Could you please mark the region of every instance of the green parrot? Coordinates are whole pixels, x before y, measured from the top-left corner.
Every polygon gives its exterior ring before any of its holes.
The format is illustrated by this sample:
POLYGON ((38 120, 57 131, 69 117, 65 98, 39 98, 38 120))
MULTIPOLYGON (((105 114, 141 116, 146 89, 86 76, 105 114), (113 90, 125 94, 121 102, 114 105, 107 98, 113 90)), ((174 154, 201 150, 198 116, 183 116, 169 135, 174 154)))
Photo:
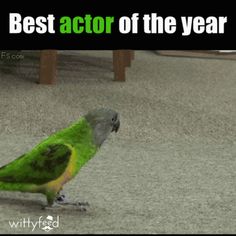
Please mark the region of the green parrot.
POLYGON ((66 204, 65 197, 64 195, 60 194, 64 184, 76 176, 81 168, 83 166, 94 156, 111 132, 117 132, 120 126, 119 114, 113 110, 105 108, 99 108, 91 111, 74 123, 68 127, 53 134, 38 144, 30 151, 22 155, 10 163, 0 168, 0 190, 28 192, 35 193, 40 193, 45 195, 47 199, 47 204, 44 208, 51 208, 58 204, 61 205, 66 204))

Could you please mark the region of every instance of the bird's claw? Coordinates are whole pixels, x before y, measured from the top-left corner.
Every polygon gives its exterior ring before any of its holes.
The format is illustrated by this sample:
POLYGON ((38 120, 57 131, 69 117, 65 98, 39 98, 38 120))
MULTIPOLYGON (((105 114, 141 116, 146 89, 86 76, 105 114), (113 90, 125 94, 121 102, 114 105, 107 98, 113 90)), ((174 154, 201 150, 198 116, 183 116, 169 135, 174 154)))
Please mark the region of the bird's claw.
POLYGON ((44 205, 40 208, 43 210, 53 210, 59 207, 61 205, 56 204, 58 205, 53 204, 52 206, 46 205, 44 205))
POLYGON ((56 202, 61 202, 65 201, 66 198, 64 194, 59 195, 56 199, 56 202))
POLYGON ((79 206, 86 206, 84 207, 89 206, 89 203, 87 202, 76 202, 75 204, 79 206))
POLYGON ((77 208, 81 211, 87 211, 87 207, 89 207, 89 203, 87 202, 77 202, 75 203, 74 203, 76 207, 79 207, 77 208))
POLYGON ((87 202, 71 202, 67 200, 65 195, 63 194, 61 194, 59 193, 55 200, 54 205, 57 204, 55 205, 66 206, 73 206, 77 207, 80 211, 84 211, 88 210, 85 208, 89 206, 89 203, 87 202))
POLYGON ((72 206, 76 207, 79 211, 83 211, 83 212, 87 211, 87 206, 88 208, 89 204, 88 202, 61 202, 59 203, 55 202, 52 206, 46 205, 42 206, 41 210, 52 210, 60 208, 64 208, 64 209, 68 206, 72 206))
POLYGON ((87 211, 87 208, 85 208, 89 206, 89 203, 87 202, 60 202, 57 204, 64 206, 75 206, 75 207, 79 209, 77 210, 83 211, 87 211))

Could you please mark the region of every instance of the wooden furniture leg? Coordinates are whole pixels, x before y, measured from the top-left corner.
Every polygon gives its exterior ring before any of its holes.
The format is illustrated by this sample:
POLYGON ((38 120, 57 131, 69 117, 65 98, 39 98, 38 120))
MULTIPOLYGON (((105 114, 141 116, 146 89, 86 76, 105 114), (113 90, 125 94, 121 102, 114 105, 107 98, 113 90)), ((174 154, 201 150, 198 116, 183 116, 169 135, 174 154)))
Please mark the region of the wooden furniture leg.
POLYGON ((125 54, 125 50, 113 50, 113 60, 114 76, 114 80, 117 81, 125 81, 125 59, 126 61, 125 54))
MULTIPOLYGON (((39 83, 42 84, 52 84, 56 83, 57 60, 57 50, 42 50, 40 54, 40 68, 39 83)), ((113 60, 114 76, 114 80, 117 81, 125 81, 125 67, 131 65, 131 62, 134 58, 134 51, 132 50, 113 50, 113 60)))
POLYGON ((125 50, 124 55, 125 53, 125 66, 130 67, 131 65, 131 51, 133 50, 125 50))
POLYGON ((134 56, 134 50, 130 50, 130 54, 131 60, 135 60, 134 59, 135 54, 134 56))
POLYGON ((39 83, 42 84, 53 84, 56 82, 56 78, 57 60, 57 50, 42 50, 40 53, 40 64, 39 83))

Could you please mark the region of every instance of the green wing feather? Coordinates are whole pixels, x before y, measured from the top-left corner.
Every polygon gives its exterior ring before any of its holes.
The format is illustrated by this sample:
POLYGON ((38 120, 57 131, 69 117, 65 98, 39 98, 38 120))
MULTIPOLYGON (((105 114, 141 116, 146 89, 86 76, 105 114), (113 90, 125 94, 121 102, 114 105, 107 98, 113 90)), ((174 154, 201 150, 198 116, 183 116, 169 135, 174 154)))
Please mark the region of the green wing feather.
POLYGON ((72 152, 72 151, 67 145, 61 144, 48 144, 40 147, 34 150, 34 149, 30 152, 21 156, 12 162, 0 168, 0 181, 10 183, 22 183, 39 184, 43 184, 58 178, 62 174, 63 174, 65 170, 68 165, 72 152))

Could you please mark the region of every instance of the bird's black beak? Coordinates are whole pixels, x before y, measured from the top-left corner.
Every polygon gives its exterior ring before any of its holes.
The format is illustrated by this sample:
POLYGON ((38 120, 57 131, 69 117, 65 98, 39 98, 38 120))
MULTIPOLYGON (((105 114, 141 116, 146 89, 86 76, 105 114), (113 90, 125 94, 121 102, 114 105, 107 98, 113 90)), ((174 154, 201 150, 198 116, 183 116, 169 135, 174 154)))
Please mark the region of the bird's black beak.
POLYGON ((113 131, 118 132, 120 126, 120 122, 118 119, 114 125, 113 124, 112 133, 113 131))

